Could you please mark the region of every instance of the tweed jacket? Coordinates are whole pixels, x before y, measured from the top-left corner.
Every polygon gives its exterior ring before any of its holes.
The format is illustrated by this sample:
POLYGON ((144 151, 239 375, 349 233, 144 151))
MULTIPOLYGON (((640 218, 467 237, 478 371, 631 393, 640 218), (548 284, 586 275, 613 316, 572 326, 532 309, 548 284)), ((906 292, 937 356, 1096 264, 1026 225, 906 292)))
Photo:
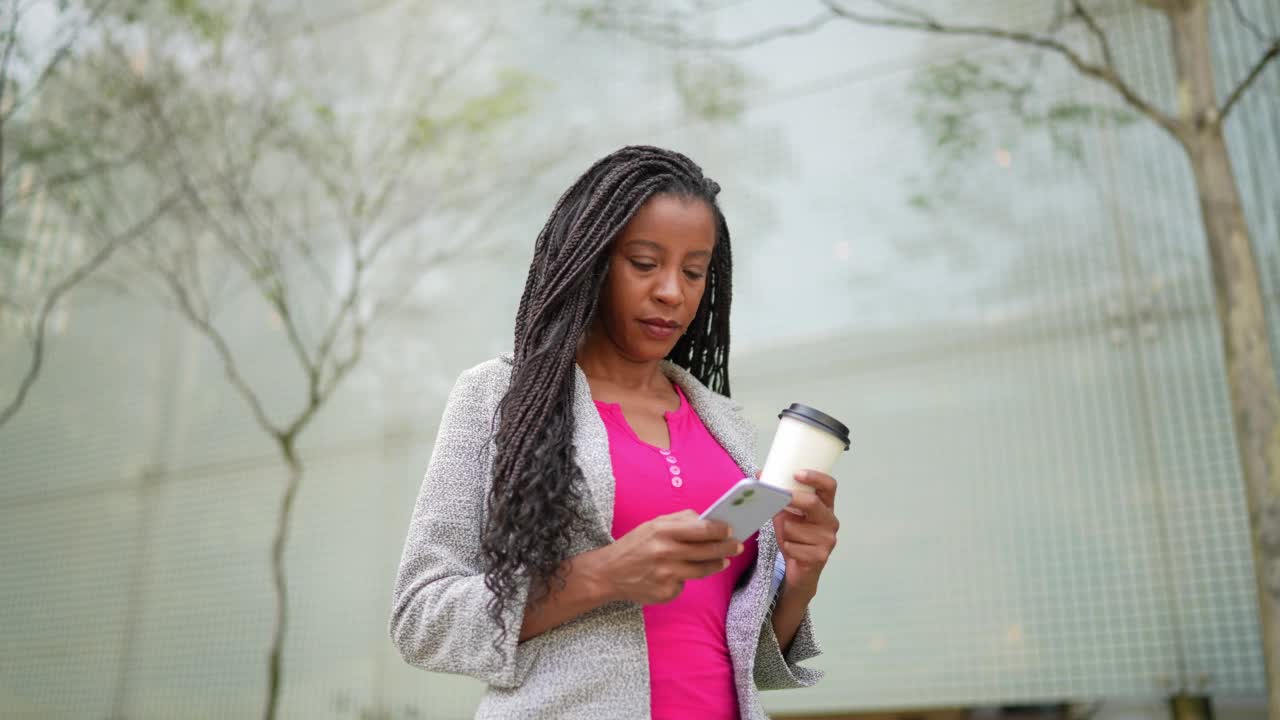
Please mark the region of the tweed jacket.
MULTIPOLYGON (((486 611, 490 596, 478 558, 493 459, 492 418, 510 379, 509 353, 463 372, 451 391, 428 467, 413 511, 393 592, 389 635, 407 663, 434 672, 462 674, 488 683, 475 718, 637 719, 650 717, 649 671, 642 606, 627 602, 612 602, 519 644, 518 633, 529 588, 526 580, 505 623, 511 629, 501 653, 494 646, 500 631, 486 611)), ((771 522, 758 535, 758 554, 750 574, 733 593, 727 619, 727 636, 742 719, 766 718, 756 691, 810 686, 820 680, 821 672, 798 664, 821 653, 807 613, 785 657, 770 623, 777 544, 771 522)), ((574 414, 574 453, 584 476, 584 495, 593 526, 573 539, 571 555, 612 543, 611 531, 615 489, 606 430, 594 404, 585 374, 575 365, 574 414)), ((706 427, 747 476, 755 473, 755 432, 735 402, 707 388, 685 370, 665 361, 662 371, 680 387, 706 427)))

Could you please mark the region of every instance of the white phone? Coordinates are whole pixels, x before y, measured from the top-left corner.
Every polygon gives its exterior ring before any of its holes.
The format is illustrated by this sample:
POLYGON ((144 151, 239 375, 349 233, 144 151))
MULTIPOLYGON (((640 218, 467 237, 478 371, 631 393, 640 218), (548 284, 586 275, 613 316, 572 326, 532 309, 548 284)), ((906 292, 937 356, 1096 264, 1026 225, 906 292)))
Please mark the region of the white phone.
POLYGON ((734 539, 743 542, 791 502, 791 493, 783 489, 762 483, 757 478, 744 478, 727 491, 709 508, 701 514, 701 518, 721 521, 730 526, 734 539))

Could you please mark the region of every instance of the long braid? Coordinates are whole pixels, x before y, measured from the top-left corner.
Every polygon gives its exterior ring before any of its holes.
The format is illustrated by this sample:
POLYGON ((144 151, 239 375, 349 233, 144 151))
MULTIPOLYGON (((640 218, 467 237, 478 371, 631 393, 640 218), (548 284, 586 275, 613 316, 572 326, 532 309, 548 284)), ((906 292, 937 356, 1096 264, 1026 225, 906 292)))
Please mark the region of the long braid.
POLYGON ((532 582, 530 593, 535 602, 549 594, 560 564, 568 555, 573 535, 586 529, 581 471, 574 459, 574 398, 576 351, 595 315, 598 298, 607 276, 610 244, 644 202, 658 192, 704 201, 714 211, 716 239, 703 298, 695 317, 668 357, 715 391, 728 395, 728 362, 732 264, 729 231, 716 200, 720 186, 703 175, 700 167, 682 154, 648 146, 629 146, 600 159, 560 197, 539 235, 516 316, 511 383, 497 410, 493 478, 480 552, 486 567, 486 585, 493 595, 488 611, 502 631, 495 645, 500 648, 512 629, 505 620, 524 579, 532 582))

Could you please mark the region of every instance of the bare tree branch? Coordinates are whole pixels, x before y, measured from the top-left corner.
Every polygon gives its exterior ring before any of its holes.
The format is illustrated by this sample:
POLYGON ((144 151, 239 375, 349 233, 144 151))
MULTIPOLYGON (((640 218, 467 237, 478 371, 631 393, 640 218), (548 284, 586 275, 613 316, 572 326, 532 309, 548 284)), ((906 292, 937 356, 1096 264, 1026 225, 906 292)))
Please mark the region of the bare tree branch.
POLYGON ((494 20, 487 24, 485 28, 477 34, 476 38, 459 52, 451 62, 445 64, 443 68, 433 76, 427 90, 424 94, 424 98, 427 103, 433 102, 446 85, 459 74, 461 70, 470 65, 493 36, 498 22, 494 20))
POLYGON ((225 375, 251 408, 253 414, 260 427, 273 436, 278 436, 282 433, 270 420, 258 396, 248 384, 239 370, 229 345, 220 332, 215 328, 207 315, 198 311, 192 302, 187 288, 176 274, 169 272, 164 277, 172 295, 177 301, 182 314, 203 334, 210 340, 223 363, 225 375))
POLYGON ((355 9, 348 9, 334 13, 322 18, 305 20, 300 26, 284 28, 284 32, 272 38, 279 40, 293 40, 305 35, 311 35, 330 28, 350 25, 356 20, 376 14, 402 3, 404 0, 380 0, 362 3, 355 9))
MULTIPOLYGON (((356 304, 360 297, 362 277, 364 268, 358 256, 353 254, 351 284, 341 304, 334 314, 318 345, 315 357, 316 367, 322 369, 327 361, 342 328, 355 309, 356 304)), ((313 384, 313 391, 318 390, 318 384, 313 384)))
POLYGON ((357 365, 363 354, 366 326, 354 319, 352 349, 346 357, 339 361, 334 361, 332 373, 326 380, 312 381, 306 407, 282 433, 286 437, 295 437, 305 428, 351 370, 357 365))
MULTIPOLYGON (((5 98, 8 94, 10 64, 14 48, 17 44, 17 29, 21 13, 18 7, 18 1, 14 0, 11 11, 12 16, 0 62, 0 178, 7 177, 4 124, 8 116, 8 109, 3 107, 5 98)), ((7 205, 4 195, 4 186, 0 184, 0 218, 4 218, 7 205)))
POLYGON ((352 348, 346 358, 334 362, 333 370, 327 383, 322 388, 320 394, 321 402, 327 399, 336 389, 342 380, 356 365, 362 356, 367 329, 366 325, 357 321, 353 329, 352 342, 352 348))
MULTIPOLYGON (((415 258, 414 267, 433 267, 461 255, 465 249, 482 247, 482 243, 477 240, 486 236, 507 208, 503 202, 491 202, 486 209, 477 216, 473 214, 469 216, 472 220, 469 227, 458 232, 453 243, 442 249, 437 247, 428 258, 415 258)), ((368 325, 370 331, 387 316, 399 310, 417 287, 424 273, 414 273, 413 279, 397 290, 384 293, 382 300, 371 310, 368 325)), ((551 152, 519 164, 525 170, 499 186, 492 196, 503 197, 507 194, 502 189, 528 187, 535 179, 555 164, 560 158, 551 152)))
MULTIPOLYGON (((290 302, 285 270, 277 254, 266 247, 259 247, 258 257, 236 241, 214 217, 210 207, 197 197, 196 201, 207 221, 216 226, 215 234, 223 246, 228 248, 257 288, 261 296, 274 310, 285 331, 288 342, 304 372, 309 376, 317 375, 317 364, 311 356, 301 335, 301 331, 290 302)), ((241 206, 238 211, 249 223, 251 212, 246 207, 241 206)))
MULTIPOLYGON (((184 192, 212 229, 215 236, 243 268, 262 296, 273 308, 285 330, 290 347, 307 377, 311 390, 308 395, 314 398, 324 360, 320 353, 313 357, 308 351, 289 301, 284 272, 278 258, 262 238, 253 212, 243 194, 244 175, 233 176, 235 162, 228 163, 233 170, 215 174, 238 215, 247 222, 251 234, 256 236, 257 253, 251 252, 234 232, 220 221, 200 190, 187 167, 187 162, 177 140, 177 134, 163 110, 148 92, 145 96, 153 118, 161 127, 176 160, 175 164, 184 192)), ((268 121, 256 128, 251 138, 249 158, 257 157, 260 143, 274 126, 268 113, 263 112, 268 121)), ((189 318, 200 327, 199 313, 188 313, 189 318)), ((201 328, 213 340, 211 327, 206 317, 205 324, 209 329, 201 328)), ((180 303, 190 303, 190 297, 179 298, 180 303)), ((257 412, 261 425, 266 417, 257 412)), ((241 394, 252 393, 246 385, 241 394)), ((269 424, 263 424, 264 429, 275 428, 269 424)), ((232 378, 232 369, 228 369, 228 376, 232 378)))
MULTIPOLYGON (((263 227, 255 209, 245 196, 243 189, 249 186, 247 176, 249 169, 246 164, 243 176, 233 178, 229 172, 224 174, 223 190, 230 199, 234 210, 248 225, 254 252, 241 246, 225 233, 219 233, 253 279, 263 297, 274 309, 285 330, 288 341, 297 359, 312 382, 319 373, 319 362, 312 358, 303 339, 298 320, 292 308, 285 268, 278 252, 272 245, 277 236, 268 229, 263 227)), ((266 120, 251 139, 249 157, 257 159, 268 130, 275 128, 269 113, 264 113, 266 120)), ((211 221, 220 227, 206 203, 201 201, 200 205, 211 221)))
POLYGON ((1185 131, 1180 122, 1149 103, 1124 81, 1113 68, 1097 65, 1087 60, 1069 46, 1054 38, 1029 32, 982 26, 946 25, 933 18, 925 20, 872 16, 846 9, 835 0, 822 0, 823 4, 835 15, 863 25, 913 30, 935 34, 993 38, 1049 50, 1060 55, 1080 72, 1111 87, 1131 106, 1181 141, 1185 131))
POLYGON ((42 303, 35 322, 30 363, 13 398, 0 412, 0 427, 8 422, 20 409, 42 368, 48 320, 64 296, 102 266, 116 251, 143 233, 169 210, 178 197, 174 194, 160 202, 152 213, 131 227, 104 242, 98 250, 51 289, 42 303))
POLYGON ((47 189, 52 189, 65 185, 82 181, 115 170, 119 170, 132 165, 147 153, 150 148, 148 143, 141 143, 122 157, 117 157, 94 160, 91 164, 62 171, 52 175, 43 180, 40 184, 47 189))
POLYGON ((291 222, 284 212, 279 211, 275 204, 267 204, 264 210, 272 224, 270 231, 280 237, 291 238, 296 251, 304 266, 320 284, 323 288, 333 294, 337 294, 336 286, 328 271, 321 266, 316 256, 316 251, 310 238, 322 229, 327 227, 327 223, 313 224, 314 212, 310 193, 300 193, 301 212, 299 216, 309 220, 301 225, 291 222))
MULTIPOLYGON (((7 92, 10 66, 14 50, 18 42, 18 36, 17 29, 23 12, 18 6, 18 0, 13 0, 10 12, 11 16, 3 50, 0 54, 0 94, 7 92)), ((8 118, 8 111, 4 108, 0 117, 8 118)))
MULTIPOLYGON (((38 150, 39 160, 25 162, 7 162, 0 150, 0 186, 7 187, 14 176, 36 164, 58 165, 53 159, 75 155, 84 156, 77 161, 67 163, 70 167, 47 171, 48 176, 39 182, 42 187, 50 189, 79 182, 115 170, 121 169, 141 158, 150 147, 146 141, 125 147, 105 125, 107 121, 128 111, 101 103, 96 96, 98 89, 68 79, 64 88, 65 94, 76 98, 75 117, 70 125, 58 122, 47 114, 40 116, 38 124, 42 134, 48 138, 38 150)), ((0 121, 0 145, 8 138, 4 120, 0 121)))
POLYGON ((648 34, 646 39, 659 45, 674 49, 697 49, 740 50, 782 38, 811 34, 839 17, 835 12, 825 12, 816 15, 808 21, 799 24, 782 26, 733 40, 723 41, 690 40, 685 38, 664 33, 648 34))
POLYGON ((1219 118, 1224 121, 1228 115, 1252 84, 1256 81, 1268 64, 1280 54, 1280 39, 1275 39, 1270 45, 1241 82, 1233 89, 1224 103, 1219 118))
MULTIPOLYGON (((496 204, 493 208, 478 220, 472 231, 464 234, 463 239, 436 253, 430 259, 414 264, 421 267, 432 267, 462 255, 463 249, 467 247, 473 247, 472 239, 482 236, 483 232, 492 227, 494 221, 505 211, 505 207, 496 204)), ((372 328, 387 316, 399 310, 418 286, 424 273, 417 273, 414 278, 393 292, 387 292, 380 303, 375 306, 370 314, 369 328, 372 328)))
POLYGON ((1113 53, 1107 36, 1101 26, 1093 16, 1086 8, 1082 0, 1071 0, 1074 14, 1081 18, 1091 32, 1098 40, 1103 57, 1105 67, 1113 72, 1116 71, 1113 53))
POLYGON ((930 16, 917 8, 906 6, 893 0, 870 0, 874 3, 890 11, 926 22, 932 21, 930 16))
POLYGON ((206 288, 200 260, 200 248, 198 242, 186 242, 179 245, 176 251, 177 266, 183 275, 186 286, 195 296, 199 303, 198 309, 203 316, 212 318, 214 304, 206 288))
POLYGON ((86 21, 77 26, 58 48, 23 96, 14 98, 13 104, 7 110, 0 114, 0 124, 6 122, 11 117, 33 97, 37 95, 43 85, 69 55, 73 47, 75 47, 81 33, 98 20, 112 0, 102 0, 99 4, 92 8, 86 21))
POLYGON ((1259 26, 1246 15, 1239 4, 1239 0, 1229 0, 1229 3, 1238 21, 1248 29, 1256 38, 1260 42, 1265 44, 1269 41, 1266 35, 1259 26))

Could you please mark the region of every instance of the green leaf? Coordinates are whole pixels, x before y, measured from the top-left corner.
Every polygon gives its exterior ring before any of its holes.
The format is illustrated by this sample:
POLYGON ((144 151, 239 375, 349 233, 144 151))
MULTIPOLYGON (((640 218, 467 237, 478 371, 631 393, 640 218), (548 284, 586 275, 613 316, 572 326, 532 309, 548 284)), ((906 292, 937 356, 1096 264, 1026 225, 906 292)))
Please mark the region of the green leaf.
POLYGON ((908 199, 908 204, 913 208, 920 211, 928 212, 933 210, 933 205, 931 199, 923 193, 916 192, 910 195, 908 199))
POLYGON ((313 107, 313 111, 315 115, 320 121, 326 125, 331 126, 335 123, 336 116, 331 105, 327 104, 318 104, 313 107))
POLYGON ((1082 164, 1084 160, 1084 143, 1078 131, 1073 128, 1058 126, 1051 129, 1051 139, 1055 148, 1069 159, 1082 164))
POLYGON ((677 63, 673 69, 675 86, 682 104, 687 112, 696 117, 713 122, 731 121, 740 118, 746 107, 745 96, 748 79, 741 66, 735 63, 714 58, 695 62, 687 60, 677 63))
POLYGON ((474 133, 486 132, 527 112, 533 105, 532 92, 534 81, 533 76, 516 70, 505 70, 499 73, 497 88, 491 93, 469 99, 452 118, 452 123, 474 133))
POLYGON ((1049 122, 1054 124, 1067 123, 1086 122, 1094 119, 1096 115, 1095 108, 1074 102, 1063 102, 1051 106, 1046 114, 1049 122))
POLYGON ((420 115, 413 120, 411 124, 408 141, 410 148, 414 150, 424 150, 435 144, 440 138, 442 134, 440 124, 430 116, 420 115))
POLYGON ((453 133, 481 135, 491 132, 528 112, 534 105, 535 91, 543 85, 537 78, 524 72, 513 70, 504 70, 497 75, 497 87, 491 92, 467 98, 454 112, 439 116, 424 111, 411 120, 407 140, 410 150, 420 151, 435 146, 453 133))
POLYGON ((1138 113, 1125 109, 1112 109, 1109 114, 1111 120, 1120 126, 1128 126, 1139 121, 1141 119, 1138 113))
POLYGON ((206 40, 217 43, 223 39, 229 28, 229 23, 225 15, 213 12, 197 0, 168 0, 169 10, 176 17, 187 20, 206 40))
POLYGON ((578 7, 574 12, 574 16, 581 27, 586 28, 599 28, 603 27, 602 13, 600 9, 593 6, 588 5, 578 7))

